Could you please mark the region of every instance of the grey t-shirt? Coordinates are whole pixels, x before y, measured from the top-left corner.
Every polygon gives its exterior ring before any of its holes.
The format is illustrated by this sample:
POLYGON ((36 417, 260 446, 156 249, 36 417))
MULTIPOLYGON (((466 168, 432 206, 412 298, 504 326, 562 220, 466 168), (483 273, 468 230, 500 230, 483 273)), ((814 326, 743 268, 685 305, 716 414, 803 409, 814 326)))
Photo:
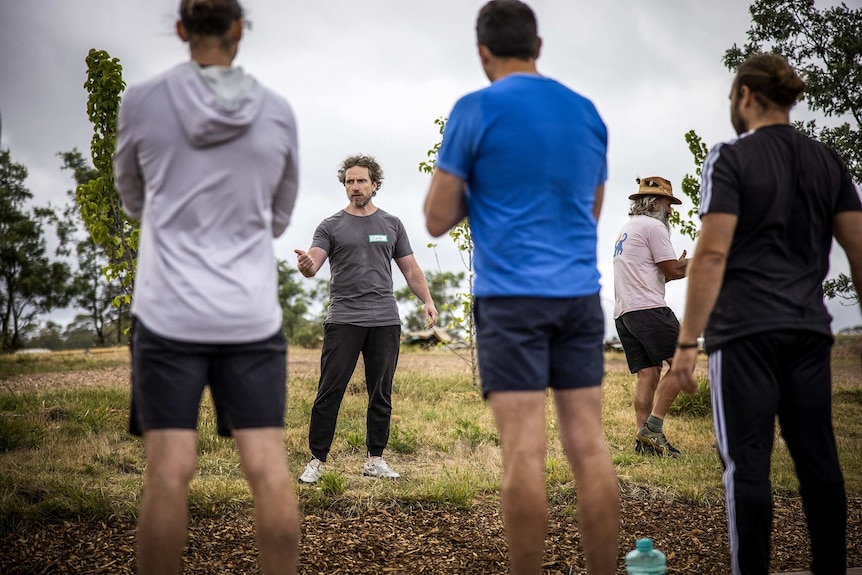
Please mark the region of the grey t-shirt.
POLYGON ((315 232, 311 246, 320 248, 327 252, 330 263, 330 299, 331 303, 325 323, 349 324, 365 327, 400 325, 401 321, 393 292, 392 270, 391 261, 413 253, 404 227, 398 218, 379 209, 370 216, 354 216, 343 210, 322 221, 315 232))

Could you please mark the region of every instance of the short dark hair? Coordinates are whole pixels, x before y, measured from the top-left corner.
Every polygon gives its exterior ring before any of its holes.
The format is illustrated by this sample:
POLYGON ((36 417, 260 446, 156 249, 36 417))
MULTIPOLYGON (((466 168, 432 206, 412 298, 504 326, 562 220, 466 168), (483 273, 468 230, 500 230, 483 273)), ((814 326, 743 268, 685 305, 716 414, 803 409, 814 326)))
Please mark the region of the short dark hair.
POLYGON ((798 101, 806 86, 804 82, 783 56, 772 53, 764 53, 750 56, 739 66, 734 83, 734 89, 739 96, 742 85, 747 86, 759 103, 766 108, 777 107, 789 109, 798 101))
POLYGON ((234 21, 243 17, 244 12, 238 0, 181 0, 179 12, 181 21, 186 30, 191 34, 202 36, 222 36, 227 33, 234 21))
POLYGON ((529 6, 518 0, 492 0, 483 6, 478 15, 476 26, 477 37, 478 43, 487 47, 494 56, 502 58, 515 58, 525 60, 537 58, 539 43, 536 16, 529 6))
POLYGON ((346 171, 353 167, 364 167, 368 169, 370 179, 373 184, 376 184, 375 190, 379 190, 382 185, 383 179, 383 171, 381 167, 374 157, 360 154, 345 158, 342 163, 337 172, 337 178, 342 185, 345 184, 346 171))

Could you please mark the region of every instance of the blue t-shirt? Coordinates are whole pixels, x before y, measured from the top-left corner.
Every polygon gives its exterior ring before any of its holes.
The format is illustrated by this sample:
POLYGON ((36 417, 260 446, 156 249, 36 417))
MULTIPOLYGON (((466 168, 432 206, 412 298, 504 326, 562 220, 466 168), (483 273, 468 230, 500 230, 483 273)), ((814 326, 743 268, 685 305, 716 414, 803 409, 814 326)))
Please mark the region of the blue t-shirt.
POLYGON ((592 214, 596 188, 607 179, 607 130, 592 102, 556 81, 534 74, 512 74, 460 99, 449 116, 436 166, 465 181, 468 215, 474 247, 475 295, 479 297, 512 296, 549 297, 576 297, 595 294, 600 290, 596 251, 597 223, 592 214))

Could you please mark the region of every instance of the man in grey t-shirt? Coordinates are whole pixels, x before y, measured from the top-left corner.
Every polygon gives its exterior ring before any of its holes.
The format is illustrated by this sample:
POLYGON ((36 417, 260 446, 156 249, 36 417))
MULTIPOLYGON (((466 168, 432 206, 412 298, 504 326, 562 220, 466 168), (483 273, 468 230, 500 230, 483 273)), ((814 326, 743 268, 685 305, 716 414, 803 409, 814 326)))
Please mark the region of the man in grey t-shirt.
POLYGON ((347 207, 320 223, 308 251, 296 250, 299 271, 306 277, 313 277, 328 257, 330 261, 330 306, 324 326, 324 336, 318 392, 312 410, 309 432, 309 446, 313 456, 300 478, 302 483, 316 483, 322 475, 334 435, 340 405, 361 351, 364 361, 368 398, 366 441, 368 458, 363 469, 364 476, 396 478, 400 475, 393 471, 382 457, 390 432, 392 382, 399 354, 401 323, 393 291, 391 261, 395 261, 412 291, 424 303, 424 311, 429 327, 435 325, 438 314, 431 297, 424 274, 413 255, 406 232, 400 220, 375 206, 372 199, 382 184, 382 169, 373 157, 359 155, 346 158, 338 171, 338 179, 344 185, 349 201, 347 207))

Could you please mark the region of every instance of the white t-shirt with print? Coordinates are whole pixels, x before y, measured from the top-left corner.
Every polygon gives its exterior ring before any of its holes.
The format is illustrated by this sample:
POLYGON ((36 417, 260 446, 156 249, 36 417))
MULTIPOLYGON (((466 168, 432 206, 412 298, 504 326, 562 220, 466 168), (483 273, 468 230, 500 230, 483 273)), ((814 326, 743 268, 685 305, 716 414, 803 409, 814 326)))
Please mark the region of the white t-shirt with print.
POLYGON ((615 242, 613 259, 615 298, 614 319, 629 311, 666 307, 665 296, 665 287, 666 279, 656 263, 677 259, 667 228, 661 221, 649 216, 639 215, 630 218, 621 230, 615 242))

